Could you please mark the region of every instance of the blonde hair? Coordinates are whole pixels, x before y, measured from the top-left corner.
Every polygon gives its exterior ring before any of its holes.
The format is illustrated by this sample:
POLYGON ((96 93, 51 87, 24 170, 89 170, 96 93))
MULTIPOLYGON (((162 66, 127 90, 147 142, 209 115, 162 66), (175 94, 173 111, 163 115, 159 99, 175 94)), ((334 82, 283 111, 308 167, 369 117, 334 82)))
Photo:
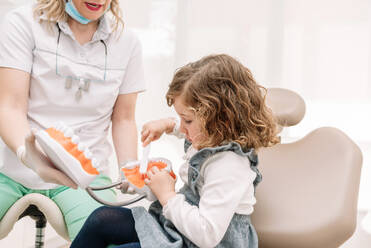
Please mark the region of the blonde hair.
MULTIPOLYGON (((65 11, 65 6, 66 0, 37 0, 36 8, 35 6, 34 11, 34 16, 40 16, 45 14, 47 18, 50 27, 53 23, 57 21, 67 21, 69 15, 65 11)), ((123 27, 124 23, 122 19, 122 12, 119 4, 119 0, 112 0, 110 6, 110 12, 112 13, 114 20, 113 31, 117 30, 120 26, 123 27)))
POLYGON ((212 147, 233 141, 239 143, 243 149, 266 147, 274 144, 279 143, 280 139, 277 135, 277 125, 271 111, 265 104, 266 89, 256 83, 249 69, 233 58, 224 54, 207 56, 193 63, 190 63, 177 70, 169 87, 166 97, 169 106, 173 106, 175 98, 179 97, 186 106, 195 113, 201 124, 201 132, 207 139, 201 142, 199 149, 206 147, 212 147))

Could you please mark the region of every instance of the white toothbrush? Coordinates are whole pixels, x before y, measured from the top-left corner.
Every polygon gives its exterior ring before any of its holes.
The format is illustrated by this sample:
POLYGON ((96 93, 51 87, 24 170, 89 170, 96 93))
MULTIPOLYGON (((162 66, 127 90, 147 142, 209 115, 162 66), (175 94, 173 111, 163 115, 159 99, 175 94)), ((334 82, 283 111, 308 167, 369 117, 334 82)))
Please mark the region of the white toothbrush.
POLYGON ((143 153, 142 158, 140 162, 140 166, 139 170, 140 174, 145 174, 147 171, 148 162, 148 158, 150 150, 150 144, 149 144, 143 148, 143 153))

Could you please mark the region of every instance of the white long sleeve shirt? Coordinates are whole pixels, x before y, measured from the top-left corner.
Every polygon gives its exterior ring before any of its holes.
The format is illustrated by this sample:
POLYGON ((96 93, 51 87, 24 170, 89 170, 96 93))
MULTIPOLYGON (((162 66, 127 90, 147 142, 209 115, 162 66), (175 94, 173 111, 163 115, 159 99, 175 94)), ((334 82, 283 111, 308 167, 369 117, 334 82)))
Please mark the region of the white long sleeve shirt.
MULTIPOLYGON (((253 212, 253 206, 256 202, 254 195, 254 189, 253 182, 256 177, 256 173, 251 170, 248 158, 240 156, 230 151, 218 153, 209 158, 201 167, 201 177, 197 183, 197 188, 200 195, 200 199, 199 206, 193 206, 186 202, 184 195, 178 194, 169 200, 163 209, 164 216, 172 222, 180 232, 195 244, 200 247, 215 247, 222 239, 226 232, 232 218, 235 213, 249 215, 253 212)), ((185 156, 185 163, 180 167, 179 175, 182 181, 188 185, 188 176, 189 160, 197 151, 191 146, 188 150, 185 156)))

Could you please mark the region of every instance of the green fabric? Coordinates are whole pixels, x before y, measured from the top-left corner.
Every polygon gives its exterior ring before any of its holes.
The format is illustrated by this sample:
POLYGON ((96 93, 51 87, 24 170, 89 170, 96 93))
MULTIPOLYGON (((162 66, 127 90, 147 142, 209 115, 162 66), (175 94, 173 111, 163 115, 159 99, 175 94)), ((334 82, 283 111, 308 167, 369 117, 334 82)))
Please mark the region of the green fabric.
MULTIPOLYGON (((64 217, 70 239, 73 240, 76 236, 87 218, 94 210, 102 205, 91 198, 85 190, 79 189, 75 190, 64 186, 59 187, 55 189, 45 190, 35 190, 27 188, 1 173, 0 174, 0 220, 4 216, 8 209, 19 199, 23 196, 32 193, 39 193, 48 197, 54 201, 59 207, 64 217)), ((116 192, 112 189, 95 192, 97 196, 104 200, 112 202, 116 202, 116 192)), ((91 185, 94 186, 102 186, 112 183, 109 177, 101 175, 96 178, 91 185)))
POLYGON ((11 206, 20 198, 24 195, 28 193, 28 189, 20 184, 14 181, 8 177, 0 173, 0 219, 3 219, 2 218, 11 206))

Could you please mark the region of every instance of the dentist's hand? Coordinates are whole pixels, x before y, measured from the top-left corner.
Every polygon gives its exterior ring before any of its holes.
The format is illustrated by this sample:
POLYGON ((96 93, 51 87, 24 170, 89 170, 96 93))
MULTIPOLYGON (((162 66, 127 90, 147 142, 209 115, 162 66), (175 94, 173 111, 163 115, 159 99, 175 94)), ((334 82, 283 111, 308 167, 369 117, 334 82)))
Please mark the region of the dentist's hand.
POLYGON ((122 194, 134 194, 136 193, 133 187, 130 186, 129 182, 125 179, 122 178, 124 177, 123 175, 122 168, 128 165, 128 163, 136 163, 136 161, 139 165, 139 161, 138 161, 135 159, 128 159, 123 162, 119 163, 118 168, 119 169, 118 171, 119 179, 121 183, 120 185, 116 186, 116 189, 120 190, 122 194))
POLYGON ((35 140, 34 129, 31 133, 26 136, 25 141, 25 145, 18 147, 17 152, 17 156, 20 161, 25 165, 37 173, 45 182, 58 184, 67 186, 72 188, 77 189, 77 185, 65 174, 61 171, 56 168, 50 160, 38 147, 35 140))
POLYGON ((136 193, 133 187, 131 187, 128 181, 122 181, 122 183, 121 184, 117 186, 117 190, 118 189, 122 192, 120 193, 127 194, 134 194, 136 193))

